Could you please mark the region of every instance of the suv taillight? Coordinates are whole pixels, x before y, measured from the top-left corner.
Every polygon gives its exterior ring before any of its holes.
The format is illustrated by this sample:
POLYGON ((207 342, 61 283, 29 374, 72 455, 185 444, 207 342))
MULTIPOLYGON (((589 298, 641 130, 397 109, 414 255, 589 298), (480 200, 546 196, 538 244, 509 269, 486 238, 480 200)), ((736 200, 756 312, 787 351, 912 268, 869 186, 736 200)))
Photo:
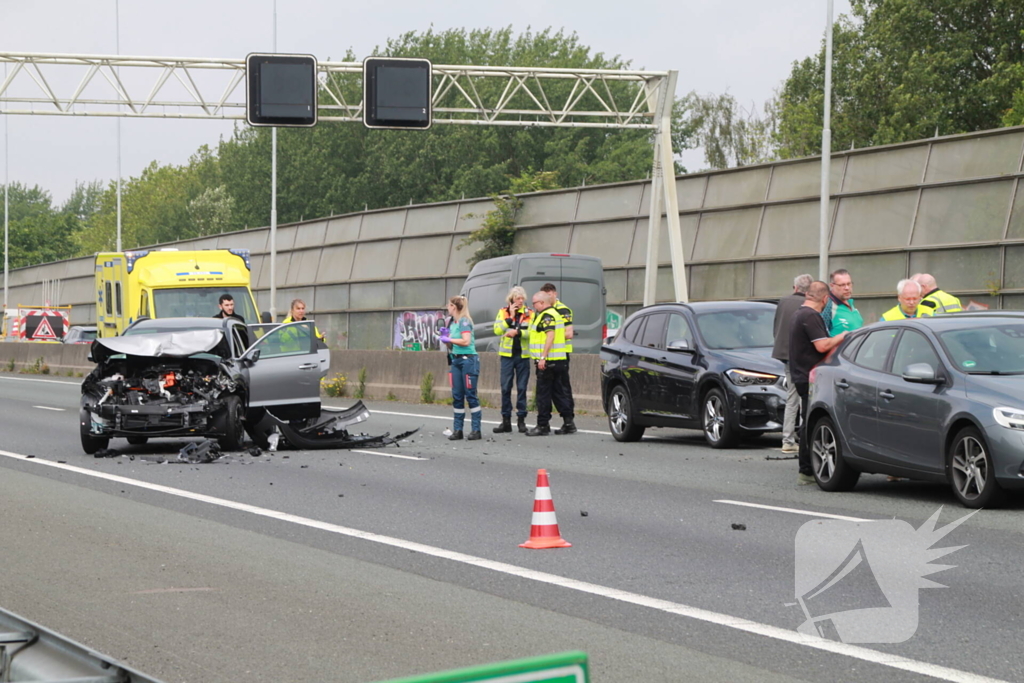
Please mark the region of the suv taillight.
POLYGON ((602 325, 602 339, 607 339, 608 329, 607 324, 602 325))

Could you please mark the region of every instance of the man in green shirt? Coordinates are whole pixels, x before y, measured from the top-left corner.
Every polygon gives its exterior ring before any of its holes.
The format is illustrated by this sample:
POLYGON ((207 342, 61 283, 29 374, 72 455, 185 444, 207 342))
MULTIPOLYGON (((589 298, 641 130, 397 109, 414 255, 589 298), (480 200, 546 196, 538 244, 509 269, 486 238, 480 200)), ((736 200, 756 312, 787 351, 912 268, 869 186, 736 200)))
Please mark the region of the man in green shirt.
POLYGON ((830 274, 830 291, 825 308, 821 314, 830 336, 835 336, 845 331, 850 331, 858 329, 864 325, 860 311, 856 309, 854 300, 852 296, 853 288, 852 277, 847 269, 837 269, 830 274))

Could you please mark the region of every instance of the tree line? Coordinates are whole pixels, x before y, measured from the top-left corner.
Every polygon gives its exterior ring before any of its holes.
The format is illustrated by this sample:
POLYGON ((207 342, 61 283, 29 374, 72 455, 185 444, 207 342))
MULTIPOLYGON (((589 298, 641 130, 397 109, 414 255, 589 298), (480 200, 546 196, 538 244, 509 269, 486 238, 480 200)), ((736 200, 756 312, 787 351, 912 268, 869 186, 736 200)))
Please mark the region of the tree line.
MULTIPOLYGON (((502 194, 537 187, 550 188, 642 179, 650 173, 652 138, 647 131, 436 125, 427 131, 379 131, 352 124, 322 124, 310 129, 278 130, 278 213, 280 223, 369 209, 502 194)), ((852 0, 852 16, 842 16, 834 26, 832 151, 1024 124, 1024 17, 1019 0, 852 0)), ((201 146, 184 165, 154 163, 122 184, 122 244, 128 248, 266 225, 270 206, 270 130, 240 125, 215 147, 201 146)), ((824 73, 824 40, 818 54, 793 63, 789 75, 759 112, 743 106, 732 94, 689 93, 673 103, 673 151, 702 147, 709 170, 820 154, 824 73)), ((68 201, 56 206, 44 188, 10 184, 12 268, 113 249, 116 229, 116 185, 96 181, 78 184, 68 201)), ((573 33, 551 30, 514 34, 511 28, 409 32, 375 49, 374 55, 427 57, 435 63, 611 69, 630 69, 629 60, 594 52, 573 33)), ((332 85, 359 101, 359 77, 340 74, 332 85)))

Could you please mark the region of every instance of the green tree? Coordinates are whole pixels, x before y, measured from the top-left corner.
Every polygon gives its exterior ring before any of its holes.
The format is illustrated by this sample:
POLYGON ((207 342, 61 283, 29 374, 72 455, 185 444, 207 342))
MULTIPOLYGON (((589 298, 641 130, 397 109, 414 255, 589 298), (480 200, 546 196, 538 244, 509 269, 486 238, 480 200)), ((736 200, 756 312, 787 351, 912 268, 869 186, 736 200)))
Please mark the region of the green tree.
MULTIPOLYGON (((834 27, 832 150, 883 144, 1000 127, 1014 104, 1014 94, 1023 88, 1024 75, 1024 17, 1019 0, 853 0, 853 18, 842 18, 834 27)), ((820 153, 824 50, 815 57, 796 63, 780 94, 778 135, 780 154, 786 158, 820 153)))
POLYGON ((776 120, 774 101, 770 101, 764 108, 764 116, 759 116, 752 110, 747 110, 730 94, 702 96, 694 91, 676 101, 674 114, 681 134, 688 134, 703 148, 706 164, 713 169, 745 166, 769 161, 776 158, 775 130, 776 120))
MULTIPOLYGON (((8 188, 8 201, 10 209, 9 228, 9 263, 11 268, 15 268, 64 259, 74 255, 74 245, 73 236, 78 224, 73 214, 60 212, 53 207, 50 194, 38 186, 29 187, 14 181, 8 188)), ((3 206, 0 202, 0 225, 4 221, 3 206)))

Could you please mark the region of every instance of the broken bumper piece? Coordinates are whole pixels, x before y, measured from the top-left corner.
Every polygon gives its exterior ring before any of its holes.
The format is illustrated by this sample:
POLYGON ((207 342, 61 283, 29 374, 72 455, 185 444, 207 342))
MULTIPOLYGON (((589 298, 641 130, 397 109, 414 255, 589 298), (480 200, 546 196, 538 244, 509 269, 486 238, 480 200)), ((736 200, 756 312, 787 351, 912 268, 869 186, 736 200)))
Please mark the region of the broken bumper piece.
POLYGON ((264 437, 276 431, 294 448, 302 450, 377 447, 395 445, 417 432, 418 428, 392 437, 389 433, 375 436, 351 433, 348 428, 370 418, 370 412, 361 401, 357 401, 354 405, 346 409, 322 408, 320 416, 315 419, 296 421, 281 420, 268 412, 256 426, 254 431, 264 437))

